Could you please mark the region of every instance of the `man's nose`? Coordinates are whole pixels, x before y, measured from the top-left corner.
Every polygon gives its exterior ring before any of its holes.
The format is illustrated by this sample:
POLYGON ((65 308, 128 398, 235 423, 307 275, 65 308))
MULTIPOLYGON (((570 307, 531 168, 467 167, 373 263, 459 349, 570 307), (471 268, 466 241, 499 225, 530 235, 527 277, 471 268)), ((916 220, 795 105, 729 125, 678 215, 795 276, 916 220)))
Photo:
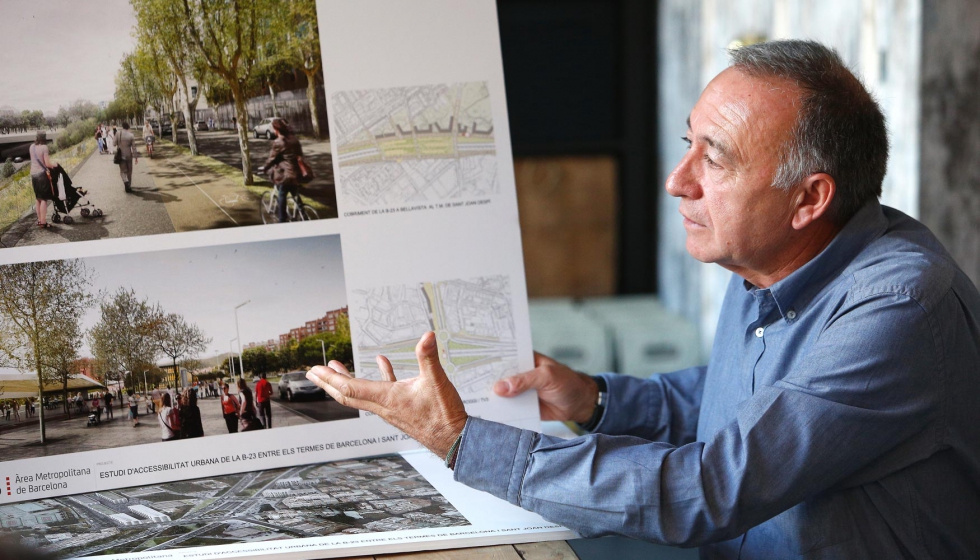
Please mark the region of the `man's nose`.
POLYGON ((700 190, 696 175, 693 168, 694 155, 692 150, 688 150, 684 156, 667 178, 665 188, 669 195, 676 197, 698 198, 700 190))

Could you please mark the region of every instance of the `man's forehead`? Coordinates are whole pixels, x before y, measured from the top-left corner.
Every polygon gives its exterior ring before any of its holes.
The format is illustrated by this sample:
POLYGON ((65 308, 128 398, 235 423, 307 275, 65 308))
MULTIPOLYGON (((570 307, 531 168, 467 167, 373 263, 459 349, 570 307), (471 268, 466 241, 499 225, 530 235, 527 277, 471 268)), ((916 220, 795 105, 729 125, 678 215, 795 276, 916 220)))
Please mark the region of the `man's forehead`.
POLYGON ((698 135, 704 135, 703 141, 730 142, 737 148, 740 140, 747 134, 751 136, 758 134, 771 135, 779 131, 790 131, 798 115, 800 90, 788 80, 755 78, 730 68, 718 75, 708 84, 687 120, 688 128, 698 135))

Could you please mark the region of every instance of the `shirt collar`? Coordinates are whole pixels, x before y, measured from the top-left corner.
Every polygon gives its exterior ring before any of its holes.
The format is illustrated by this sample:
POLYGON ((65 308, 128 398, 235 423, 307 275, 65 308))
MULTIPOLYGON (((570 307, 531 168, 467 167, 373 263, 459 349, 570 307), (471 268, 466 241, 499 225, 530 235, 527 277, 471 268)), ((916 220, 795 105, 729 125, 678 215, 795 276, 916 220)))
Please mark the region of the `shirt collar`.
POLYGON ((780 314, 785 318, 792 320, 827 283, 834 278, 868 245, 883 234, 887 228, 887 220, 877 199, 873 199, 865 204, 845 225, 826 248, 803 266, 769 288, 780 314), (793 311, 792 316, 787 318, 789 311, 793 311))

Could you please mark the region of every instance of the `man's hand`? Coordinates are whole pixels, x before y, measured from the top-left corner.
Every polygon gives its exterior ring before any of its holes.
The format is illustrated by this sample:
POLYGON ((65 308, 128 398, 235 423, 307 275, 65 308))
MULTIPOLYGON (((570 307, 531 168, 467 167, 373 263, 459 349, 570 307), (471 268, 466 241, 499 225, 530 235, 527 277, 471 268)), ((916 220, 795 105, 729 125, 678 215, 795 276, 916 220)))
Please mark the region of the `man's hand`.
POLYGON ((440 364, 434 333, 428 331, 420 340, 415 349, 420 366, 419 377, 397 381, 389 359, 378 355, 377 362, 384 380, 374 381, 354 378, 343 364, 332 360, 327 367, 317 365, 306 374, 308 378, 326 391, 340 404, 372 412, 413 438, 438 456, 445 457, 466 423, 467 415, 462 401, 440 364))
POLYGON ((576 421, 583 424, 589 421, 594 411, 598 395, 598 386, 594 380, 587 375, 575 371, 542 354, 535 353, 535 368, 527 372, 498 381, 494 386, 495 393, 501 396, 512 397, 531 389, 537 389, 542 420, 576 421))

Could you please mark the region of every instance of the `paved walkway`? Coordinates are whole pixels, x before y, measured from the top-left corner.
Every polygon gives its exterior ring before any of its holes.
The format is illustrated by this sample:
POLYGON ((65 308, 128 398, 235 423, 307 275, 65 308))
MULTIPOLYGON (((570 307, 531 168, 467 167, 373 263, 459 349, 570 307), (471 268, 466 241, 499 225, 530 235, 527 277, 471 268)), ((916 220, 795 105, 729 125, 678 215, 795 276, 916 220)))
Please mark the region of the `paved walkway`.
POLYGON ((258 198, 246 189, 228 177, 218 174, 196 161, 188 154, 179 152, 171 143, 161 143, 156 146, 154 159, 140 160, 147 164, 160 192, 166 196, 165 205, 175 231, 186 231, 261 224, 258 198))
MULTIPOLYGON (((92 154, 72 175, 73 185, 89 190, 87 199, 104 212, 104 216, 97 218, 82 218, 78 207, 71 214, 75 221, 72 225, 54 224, 50 217, 54 211, 49 210, 50 229, 36 228, 36 218, 33 212, 26 215, 3 236, 5 246, 25 246, 200 230, 260 224, 259 203, 256 196, 227 176, 215 172, 170 145, 159 144, 153 160, 143 156, 134 167, 132 193, 125 193, 119 172, 110 155, 92 154)), ((140 152, 145 156, 147 150, 141 145, 140 152)))
MULTIPOLYGON (((114 419, 108 421, 104 413, 101 425, 87 427, 87 415, 70 419, 46 421, 46 434, 49 441, 46 445, 39 444, 39 429, 36 421, 11 430, 0 433, 0 461, 38 457, 159 442, 162 438, 162 430, 154 415, 145 415, 145 406, 142 402, 139 408, 141 425, 134 427, 128 419, 126 411, 120 411, 119 406, 114 406, 114 419)), ((206 398, 198 401, 205 437, 229 433, 221 412, 220 401, 216 398, 206 398)), ((312 420, 273 402, 273 429, 310 423, 312 420)))
POLYGON ((32 213, 22 218, 18 226, 26 225, 16 246, 34 245, 168 233, 175 231, 164 205, 167 195, 159 192, 143 158, 135 165, 132 182, 134 193, 126 193, 119 172, 119 167, 112 163, 112 155, 102 155, 96 152, 88 158, 72 175, 73 185, 88 190, 88 200, 104 211, 104 216, 97 218, 82 218, 77 207, 71 214, 75 221, 72 225, 53 224, 49 205, 48 221, 53 227, 46 229, 36 228, 36 216, 32 213))

